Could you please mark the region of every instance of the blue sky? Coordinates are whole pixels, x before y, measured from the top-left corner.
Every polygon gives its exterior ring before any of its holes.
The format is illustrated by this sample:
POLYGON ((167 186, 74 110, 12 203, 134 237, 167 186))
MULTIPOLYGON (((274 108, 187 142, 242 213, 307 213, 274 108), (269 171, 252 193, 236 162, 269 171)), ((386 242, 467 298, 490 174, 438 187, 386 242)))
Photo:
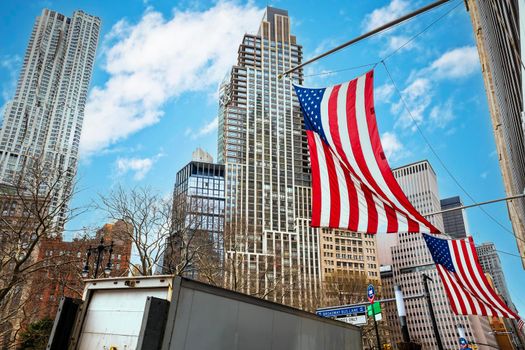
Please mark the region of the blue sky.
MULTIPOLYGON (((176 171, 189 161, 193 150, 199 146, 216 155, 217 86, 235 61, 237 48, 244 32, 256 32, 264 8, 267 4, 288 10, 292 20, 292 32, 303 47, 306 59, 428 2, 403 0, 309 1, 255 1, 247 3, 236 1, 177 1, 175 7, 173 1, 121 1, 77 0, 27 1, 1 1, 0 10, 4 15, 0 24, 0 107, 12 97, 20 66, 35 18, 45 6, 69 16, 78 8, 102 18, 102 32, 90 92, 81 144, 82 153, 79 168, 80 191, 72 205, 86 205, 119 183, 125 186, 149 185, 168 196, 172 192, 176 171)), ((377 62, 418 33, 456 4, 461 5, 385 61, 396 84, 403 93, 413 117, 446 166, 470 195, 479 201, 503 197, 504 192, 497 160, 485 93, 470 20, 461 0, 455 0, 445 7, 434 10, 388 32, 362 42, 307 67, 305 85, 323 86, 350 79, 370 68, 350 68, 377 62)), ((437 172, 441 197, 460 195, 466 205, 472 202, 455 183, 432 153, 404 108, 382 65, 376 67, 375 94, 379 128, 392 167, 427 158, 437 172)), ((469 209, 468 213, 470 228, 476 242, 494 241, 499 250, 518 255, 514 237, 478 209, 469 209)), ((525 273, 519 259, 513 255, 500 254, 511 293, 518 308, 525 314, 525 297, 520 284, 525 281, 525 273)), ((87 226, 101 226, 106 219, 101 213, 89 212, 70 225, 71 231, 87 226)), ((506 228, 511 229, 505 206, 499 203, 484 208, 506 228)))

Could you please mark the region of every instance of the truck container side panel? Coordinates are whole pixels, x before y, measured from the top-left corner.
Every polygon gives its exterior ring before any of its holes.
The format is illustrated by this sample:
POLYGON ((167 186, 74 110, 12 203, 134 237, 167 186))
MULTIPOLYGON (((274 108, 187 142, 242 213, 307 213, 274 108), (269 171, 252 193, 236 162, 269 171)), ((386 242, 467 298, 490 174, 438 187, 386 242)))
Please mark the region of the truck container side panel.
POLYGON ((361 331, 333 321, 323 320, 314 316, 295 310, 287 312, 285 307, 272 308, 268 303, 249 297, 230 296, 223 292, 217 293, 209 292, 205 289, 193 289, 189 287, 194 283, 188 281, 188 287, 182 287, 177 300, 177 313, 169 350, 255 350, 259 349, 280 350, 316 350, 320 349, 349 350, 361 349, 361 331))
POLYGON ((204 350, 211 349, 215 350, 222 349, 226 349, 230 350, 237 349, 238 337, 236 326, 238 317, 238 303, 234 300, 220 297, 210 294, 183 288, 179 295, 177 313, 174 336, 170 350, 195 349, 204 350), (178 320, 190 319, 187 324, 178 320), (184 315, 185 312, 190 312, 190 315, 184 315), (185 342, 180 339, 185 337, 185 342), (185 306, 190 303, 190 307, 185 306))
POLYGON ((275 313, 272 309, 263 309, 259 306, 245 303, 239 303, 239 317, 237 322, 239 338, 239 349, 267 350, 272 348, 272 336, 273 320, 275 313))
POLYGON ((301 349, 323 349, 324 343, 324 329, 323 325, 316 321, 311 319, 305 319, 300 321, 301 330, 300 337, 301 349))
POLYGON ((340 332, 340 330, 325 323, 324 327, 324 344, 323 349, 332 350, 337 350, 345 348, 345 336, 343 332, 340 332))
POLYGON ((274 313, 273 324, 273 332, 272 336, 273 340, 273 345, 272 343, 274 349, 279 349, 302 350, 300 341, 301 327, 301 322, 298 321, 296 316, 285 313, 274 313))
POLYGON ((165 289, 135 289, 131 288, 128 290, 97 290, 91 298, 84 322, 81 338, 79 344, 79 350, 108 349, 113 345, 118 349, 135 349, 142 321, 146 299, 148 296, 152 296, 165 299, 167 294, 165 289))

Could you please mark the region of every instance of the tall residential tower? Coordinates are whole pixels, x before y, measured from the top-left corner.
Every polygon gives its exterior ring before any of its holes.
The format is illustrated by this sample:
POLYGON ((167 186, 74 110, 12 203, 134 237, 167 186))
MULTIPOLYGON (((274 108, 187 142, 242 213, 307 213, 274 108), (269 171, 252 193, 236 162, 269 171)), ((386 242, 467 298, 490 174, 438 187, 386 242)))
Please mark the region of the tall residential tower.
MULTIPOLYGON (((100 19, 77 10, 71 18, 45 8, 36 20, 29 42, 13 100, 7 104, 0 134, 0 182, 16 185, 20 176, 24 175, 36 160, 46 165, 45 169, 61 173, 64 177, 64 184, 69 183, 76 171, 80 138, 88 90, 94 63, 100 28, 100 19)), ((71 188, 65 184, 50 202, 52 208, 64 203, 71 188)))
POLYGON ((275 301, 306 308, 318 294, 320 277, 319 244, 319 231, 309 227, 310 203, 310 176, 308 152, 301 111, 292 86, 293 82, 302 84, 303 74, 300 69, 288 77, 278 78, 280 73, 301 63, 302 57, 302 48, 290 32, 290 18, 285 10, 267 7, 257 35, 246 34, 239 47, 237 63, 220 87, 219 130, 219 141, 218 150, 219 162, 225 164, 226 187, 225 250, 237 263, 234 273, 229 274, 230 285, 234 288, 249 294, 263 296, 275 301))

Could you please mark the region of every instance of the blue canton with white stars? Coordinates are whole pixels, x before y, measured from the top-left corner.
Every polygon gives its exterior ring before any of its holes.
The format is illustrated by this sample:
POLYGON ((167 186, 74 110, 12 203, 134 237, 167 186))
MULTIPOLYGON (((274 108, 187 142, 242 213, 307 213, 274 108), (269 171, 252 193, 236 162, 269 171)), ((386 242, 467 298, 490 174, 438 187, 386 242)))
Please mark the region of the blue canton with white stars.
POLYGON ((320 88, 315 89, 311 88, 305 88, 300 86, 294 85, 295 90, 298 97, 303 115, 306 130, 317 132, 325 143, 329 144, 322 126, 321 119, 321 102, 326 88, 320 88))
POLYGON ((451 272, 456 272, 452 260, 452 258, 447 240, 433 237, 433 236, 427 234, 423 234, 425 241, 435 263, 441 265, 451 272))

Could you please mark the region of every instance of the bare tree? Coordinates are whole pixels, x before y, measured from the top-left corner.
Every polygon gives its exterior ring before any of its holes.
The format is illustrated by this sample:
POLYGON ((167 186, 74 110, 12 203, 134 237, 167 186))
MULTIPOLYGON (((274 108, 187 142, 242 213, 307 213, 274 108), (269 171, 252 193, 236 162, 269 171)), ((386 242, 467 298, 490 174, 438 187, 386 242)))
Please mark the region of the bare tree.
POLYGON ((334 273, 326 275, 323 284, 322 307, 326 306, 358 303, 366 300, 365 297, 366 286, 370 283, 365 274, 358 271, 338 271, 334 273))
POLYGON ((153 275, 161 263, 165 249, 165 242, 170 236, 172 225, 172 204, 171 200, 163 198, 160 194, 149 187, 136 187, 126 191, 122 186, 118 186, 107 195, 99 195, 100 200, 96 207, 103 210, 111 220, 124 220, 131 228, 121 233, 132 242, 132 250, 136 255, 136 259, 130 259, 130 270, 134 273, 144 276, 153 275))
POLYGON ((65 171, 53 169, 49 162, 45 161, 41 158, 26 156, 23 170, 16 172, 12 184, 0 184, 0 333, 0 342, 15 344, 13 340, 17 333, 23 325, 24 321, 34 310, 24 308, 30 301, 35 292, 30 290, 32 280, 38 272, 53 264, 57 264, 56 257, 46 257, 38 260, 38 251, 40 244, 43 240, 61 236, 65 224, 82 211, 78 209, 72 209, 67 206, 75 191, 74 174, 72 170, 65 171))

